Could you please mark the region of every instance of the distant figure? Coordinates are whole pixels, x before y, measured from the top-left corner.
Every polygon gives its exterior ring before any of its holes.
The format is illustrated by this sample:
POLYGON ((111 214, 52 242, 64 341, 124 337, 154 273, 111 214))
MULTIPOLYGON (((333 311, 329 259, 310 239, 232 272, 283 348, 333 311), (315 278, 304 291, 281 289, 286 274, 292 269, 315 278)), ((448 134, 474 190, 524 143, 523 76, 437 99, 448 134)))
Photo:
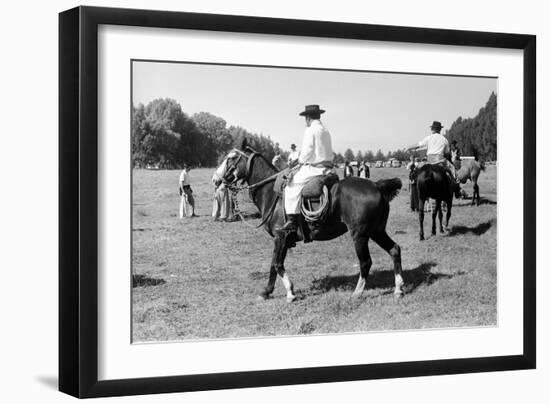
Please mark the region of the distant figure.
POLYGON ((410 207, 413 212, 418 210, 418 196, 416 184, 416 171, 418 167, 418 159, 411 155, 410 161, 406 167, 409 173, 409 180, 410 202, 410 207))
POLYGON ((453 140, 451 143, 451 148, 450 146, 451 154, 451 161, 457 171, 461 168, 461 152, 457 145, 457 141, 453 140))
POLYGON ((291 144, 291 151, 288 157, 287 163, 288 161, 288 166, 292 167, 298 163, 299 153, 296 149, 296 145, 295 144, 291 144))
POLYGON ((184 217, 195 217, 197 216, 194 211, 195 209, 195 204, 193 196, 193 192, 191 188, 191 181, 189 173, 190 167, 186 164, 184 164, 183 169, 180 175, 179 180, 179 194, 181 198, 180 202, 180 206, 179 215, 180 219, 184 217))
POLYGON ((229 191, 226 186, 221 180, 219 176, 215 173, 212 179, 214 187, 214 192, 213 205, 212 216, 214 219, 214 221, 233 221, 234 219, 233 205, 231 199, 229 191))
POLYGON ((283 168, 283 162, 281 157, 280 154, 276 154, 273 158, 272 161, 272 165, 279 171, 281 171, 283 168))
POLYGON ((352 167, 349 162, 350 161, 346 161, 345 163, 344 172, 344 178, 350 177, 354 176, 353 168, 352 167))
POLYGON ((368 163, 365 161, 364 161, 360 163, 358 170, 358 175, 359 177, 367 179, 370 178, 370 169, 368 163))

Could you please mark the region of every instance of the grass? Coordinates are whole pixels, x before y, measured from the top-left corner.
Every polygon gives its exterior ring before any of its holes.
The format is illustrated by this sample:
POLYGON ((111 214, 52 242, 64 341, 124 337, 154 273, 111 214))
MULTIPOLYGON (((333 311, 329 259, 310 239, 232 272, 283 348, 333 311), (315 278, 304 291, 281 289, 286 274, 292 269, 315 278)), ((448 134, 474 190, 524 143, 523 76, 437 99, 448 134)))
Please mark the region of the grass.
MULTIPOLYGON (((497 242, 496 167, 490 165, 480 177, 480 191, 484 204, 472 208, 468 200, 455 200, 448 234, 430 236, 431 214, 425 216, 426 241, 418 242, 418 217, 410 211, 407 173, 404 168, 371 169, 373 179, 400 176, 406 186, 392 203, 387 232, 401 246, 406 296, 397 302, 393 297, 394 279, 390 257, 374 243, 370 242, 373 264, 367 283, 367 289, 359 300, 350 299, 358 274, 358 263, 349 234, 332 241, 300 244, 289 252, 286 262, 287 271, 295 286, 298 298, 293 304, 286 304, 284 287, 278 279, 272 300, 258 301, 256 297, 267 281, 273 241, 262 229, 253 230, 241 222, 214 222, 210 216, 212 205, 211 168, 191 171, 198 218, 178 219, 179 199, 177 189, 178 171, 133 170, 133 342, 212 338, 223 338, 451 327, 495 326, 497 317, 497 285, 496 250, 497 242)), ((240 207, 253 214, 254 208, 241 197, 240 207)), ((260 220, 250 217, 249 224, 256 225, 260 220)), ((471 183, 464 187, 471 196, 471 183)))

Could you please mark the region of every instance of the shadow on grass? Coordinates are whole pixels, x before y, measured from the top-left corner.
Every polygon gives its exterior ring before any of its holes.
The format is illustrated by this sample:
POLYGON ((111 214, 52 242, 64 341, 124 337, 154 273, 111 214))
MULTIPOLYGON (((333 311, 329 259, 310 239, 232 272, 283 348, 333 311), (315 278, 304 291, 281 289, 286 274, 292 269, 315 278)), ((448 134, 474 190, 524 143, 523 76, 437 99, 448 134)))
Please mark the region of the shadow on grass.
MULTIPOLYGON (((405 293, 410 293, 422 285, 430 285, 440 279, 447 279, 464 273, 453 274, 433 273, 429 270, 437 264, 434 261, 421 264, 417 267, 410 270, 404 270, 403 274, 405 293)), ((316 295, 327 292, 331 290, 344 291, 354 291, 359 276, 357 275, 346 275, 326 276, 320 279, 314 280, 310 289, 310 294, 316 295)), ((382 271, 375 271, 370 273, 367 279, 366 289, 393 289, 395 285, 394 270, 384 270, 382 271)), ((393 293, 393 291, 389 291, 386 293, 393 293)))
MULTIPOLYGON (((241 215, 246 219, 250 219, 261 218, 261 213, 256 211, 257 212, 241 212, 241 215)), ((237 215, 237 220, 241 219, 238 216, 237 215)))
MULTIPOLYGON (((471 202, 473 197, 469 196, 468 197, 460 198, 459 200, 455 200, 453 204, 453 207, 468 207, 472 206, 471 202)), ((480 205, 495 205, 498 203, 497 202, 484 197, 480 197, 480 205)))
POLYGON ((476 226, 472 227, 462 226, 453 226, 449 232, 449 236, 460 235, 471 233, 479 236, 485 233, 495 224, 494 219, 486 222, 481 223, 476 226))
POLYGON ((133 287, 140 287, 155 286, 163 284, 167 283, 164 279, 152 278, 151 278, 145 275, 139 274, 133 274, 133 278, 132 281, 133 287))
POLYGON ((482 197, 480 197, 480 205, 485 205, 483 204, 492 205, 496 205, 497 203, 498 202, 482 197))

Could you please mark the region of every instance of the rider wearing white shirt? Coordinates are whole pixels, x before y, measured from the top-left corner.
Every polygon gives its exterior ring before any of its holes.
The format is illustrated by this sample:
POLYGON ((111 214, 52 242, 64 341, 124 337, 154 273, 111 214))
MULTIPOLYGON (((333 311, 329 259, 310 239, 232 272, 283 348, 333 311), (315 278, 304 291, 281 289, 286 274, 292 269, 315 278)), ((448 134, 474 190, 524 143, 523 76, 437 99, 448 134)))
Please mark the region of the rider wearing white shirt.
POLYGON ((189 172, 191 168, 186 164, 184 164, 184 168, 181 173, 179 179, 179 193, 181 197, 180 206, 180 219, 186 216, 191 217, 196 217, 195 210, 195 204, 193 194, 191 187, 191 180, 189 172))
POLYGON ((300 208, 301 192, 308 180, 316 176, 328 174, 332 168, 333 151, 330 133, 323 125, 320 120, 320 115, 325 112, 316 105, 308 105, 300 115, 305 117, 306 121, 306 127, 298 161, 301 165, 287 185, 284 192, 284 205, 288 220, 281 230, 290 231, 296 231, 300 208))
POLYGON ((299 156, 299 152, 296 150, 296 146, 295 144, 291 144, 291 151, 289 154, 287 161, 288 161, 288 165, 291 166, 295 165, 298 161, 299 156))
POLYGON ((427 149, 427 161, 431 164, 441 164, 451 173, 452 177, 456 182, 456 171, 454 165, 444 156, 450 152, 448 140, 440 133, 443 126, 438 121, 434 121, 432 125, 430 126, 432 133, 424 138, 416 145, 409 147, 408 150, 417 149, 427 149))

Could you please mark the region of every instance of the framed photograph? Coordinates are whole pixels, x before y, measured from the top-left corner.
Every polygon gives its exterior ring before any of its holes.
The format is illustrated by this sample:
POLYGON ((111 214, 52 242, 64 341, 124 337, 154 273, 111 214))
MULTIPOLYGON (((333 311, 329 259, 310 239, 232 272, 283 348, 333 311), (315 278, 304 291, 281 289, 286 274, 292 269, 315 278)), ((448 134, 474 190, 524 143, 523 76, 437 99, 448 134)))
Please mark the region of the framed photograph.
POLYGON ((79 7, 59 14, 59 145, 60 151, 59 390, 81 398, 525 369, 536 367, 535 222, 536 37, 526 35, 158 11, 79 7))

